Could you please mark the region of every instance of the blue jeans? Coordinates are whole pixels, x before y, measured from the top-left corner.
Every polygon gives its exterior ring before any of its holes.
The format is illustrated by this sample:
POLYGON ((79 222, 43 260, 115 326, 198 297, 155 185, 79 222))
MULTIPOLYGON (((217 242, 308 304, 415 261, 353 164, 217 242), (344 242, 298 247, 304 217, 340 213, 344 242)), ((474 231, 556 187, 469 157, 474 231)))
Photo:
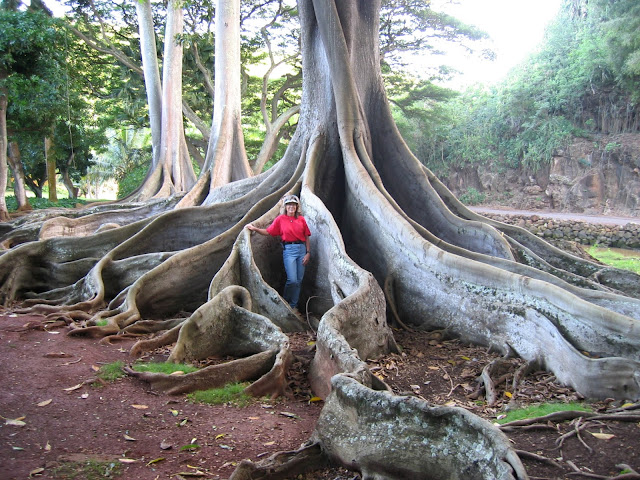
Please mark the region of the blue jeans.
POLYGON ((293 309, 297 307, 305 268, 302 263, 303 259, 306 254, 306 244, 285 244, 283 251, 283 259, 285 271, 287 277, 283 293, 283 297, 293 309))

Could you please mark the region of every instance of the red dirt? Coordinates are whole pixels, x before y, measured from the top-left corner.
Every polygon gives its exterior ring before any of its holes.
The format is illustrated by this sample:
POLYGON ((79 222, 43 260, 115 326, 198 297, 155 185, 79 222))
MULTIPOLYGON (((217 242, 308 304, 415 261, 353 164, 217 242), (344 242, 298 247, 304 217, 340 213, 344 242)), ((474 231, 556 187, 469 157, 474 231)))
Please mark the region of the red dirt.
MULTIPOLYGON (((126 377, 105 385, 96 384, 96 371, 101 365, 119 360, 131 363, 128 351, 133 341, 111 345, 101 344, 97 340, 66 337, 67 328, 55 328, 51 331, 24 328, 28 324, 39 324, 41 317, 0 315, 0 416, 0 479, 66 478, 63 467, 71 462, 104 461, 100 478, 169 479, 201 472, 206 479, 227 478, 241 459, 258 460, 274 452, 298 448, 310 436, 323 402, 309 402, 312 395, 303 376, 310 353, 306 349, 310 335, 303 334, 291 341, 298 359, 291 374, 291 397, 274 401, 259 400, 246 408, 195 404, 183 397, 153 393, 141 380, 126 377), (119 476, 108 471, 110 463, 121 465, 119 476), (6 421, 20 419, 25 425, 14 425, 6 421), (192 443, 200 446, 195 450, 186 449, 192 443)), ((419 395, 433 403, 459 405, 491 420, 504 411, 509 401, 503 385, 498 388, 499 402, 489 408, 481 397, 475 400, 468 398, 476 388, 475 380, 484 366, 496 357, 480 348, 434 338, 426 333, 397 332, 397 341, 403 348, 403 355, 390 355, 370 365, 398 393, 419 395)), ((532 478, 581 478, 567 475, 571 472, 570 461, 583 471, 603 475, 618 474, 617 464, 624 463, 640 471, 640 422, 594 424, 581 432, 581 439, 568 438, 559 450, 555 443, 560 434, 574 428, 570 423, 552 424, 551 428, 508 433, 515 447, 556 460, 560 467, 525 459, 524 463, 532 478), (601 432, 614 434, 610 440, 601 440, 589 434, 601 432)), ((519 405, 555 400, 567 401, 578 397, 575 393, 554 383, 551 375, 539 372, 529 376, 513 396, 519 405)), ((307 479, 354 479, 360 476, 338 469, 307 475, 307 479)), ((614 403, 599 403, 594 408, 611 409, 614 403)))

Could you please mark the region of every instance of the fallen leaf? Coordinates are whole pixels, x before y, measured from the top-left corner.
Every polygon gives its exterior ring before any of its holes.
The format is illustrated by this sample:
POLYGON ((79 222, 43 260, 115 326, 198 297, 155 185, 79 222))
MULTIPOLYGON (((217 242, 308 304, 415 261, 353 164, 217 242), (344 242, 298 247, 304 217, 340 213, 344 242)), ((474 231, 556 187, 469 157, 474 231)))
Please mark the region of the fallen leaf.
POLYGON ((219 444, 219 447, 224 449, 232 451, 233 449, 234 448, 228 445, 221 444, 220 446, 219 444))
POLYGON ((37 468, 29 472, 29 475, 30 477, 41 473, 45 471, 45 469, 41 467, 39 468, 37 468))
POLYGON ((48 441, 44 448, 45 451, 47 452, 51 451, 52 448, 49 442, 48 441))
POLYGON ((185 372, 183 371, 178 370, 171 373, 170 376, 180 376, 185 375, 185 372))
POLYGON ((435 366, 429 366, 428 368, 431 370, 439 370, 439 367, 435 366))
POLYGON ((96 366, 97 365, 93 365, 92 364, 91 369, 96 372, 100 371, 100 367, 96 366))
POLYGON ((275 444, 277 442, 273 441, 271 441, 269 442, 263 443, 263 446, 270 446, 275 444))
POLYGON ((48 400, 43 401, 37 404, 38 407, 43 407, 49 405, 52 401, 52 399, 48 399, 48 400))
POLYGON ((290 418, 299 419, 301 418, 297 415, 293 413, 287 412, 280 412, 280 415, 290 418))
POLYGON ((460 358, 464 359, 462 360, 470 361, 471 359, 469 357, 465 356, 460 356, 460 358))
POLYGON ((172 448, 172 445, 169 443, 163 440, 160 445, 160 448, 163 450, 168 450, 172 448))
POLYGON ((310 402, 317 402, 322 401, 322 398, 317 396, 312 397, 309 401, 310 402))
POLYGON ((80 398, 85 399, 86 399, 90 396, 89 395, 88 393, 85 393, 81 395, 80 398))
POLYGON ((75 385, 75 386, 63 389, 64 391, 68 391, 68 392, 77 390, 78 389, 82 387, 84 385, 82 383, 75 385))
POLYGON ((153 464, 158 463, 165 460, 165 457, 160 457, 155 459, 154 459, 150 461, 146 464, 148 466, 153 464))
POLYGON ((616 435, 611 434, 599 433, 594 433, 590 432, 594 437, 603 440, 609 440, 615 436, 616 435))
POLYGON ((136 439, 126 434, 123 435, 123 436, 125 440, 130 441, 136 441, 136 439))
POLYGON ((180 446, 180 451, 192 451, 201 448, 201 446, 197 444, 189 444, 181 447, 180 446))
POLYGON ((119 462, 127 464, 129 464, 137 462, 137 460, 136 459, 124 458, 118 458, 119 462))
POLYGON ((24 449, 25 448, 13 446, 12 449, 16 451, 23 451, 24 449))
POLYGON ((248 419, 253 420, 258 420, 261 418, 259 417, 248 417, 248 419))
MULTIPOLYGON (((26 424, 27 423, 23 421, 19 418, 20 419, 6 419, 5 425, 21 426, 25 426, 26 424)), ((20 417, 23 418, 25 417, 20 417)))
POLYGON ((130 406, 136 409, 140 409, 141 410, 150 408, 146 405, 137 404, 133 404, 130 406))
POLYGON ((170 410, 170 411, 173 416, 177 416, 179 415, 179 411, 177 410, 170 410))
POLYGON ((513 397, 513 394, 511 392, 505 391, 504 394, 506 397, 511 398, 513 397))
POLYGON ((219 439, 225 437, 226 435, 225 433, 221 433, 221 434, 216 435, 215 439, 219 439))

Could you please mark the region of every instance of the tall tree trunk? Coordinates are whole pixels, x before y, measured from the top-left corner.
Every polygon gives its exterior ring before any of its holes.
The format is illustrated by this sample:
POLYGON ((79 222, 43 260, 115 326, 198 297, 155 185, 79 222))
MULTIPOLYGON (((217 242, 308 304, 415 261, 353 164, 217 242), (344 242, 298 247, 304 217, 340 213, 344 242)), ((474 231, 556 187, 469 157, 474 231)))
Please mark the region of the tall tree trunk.
POLYGON ((18 211, 28 211, 32 209, 31 205, 28 201, 26 194, 24 169, 22 164, 19 146, 17 142, 9 142, 9 153, 8 157, 14 178, 14 192, 18 205, 18 211))
POLYGON ((153 156, 152 167, 156 167, 160 150, 161 136, 162 102, 162 89, 157 54, 155 33, 150 0, 138 0, 135 2, 139 28, 141 55, 148 106, 152 141, 152 148, 153 156))
POLYGON ((213 202, 211 192, 217 187, 252 176, 245 148, 241 120, 241 75, 240 52, 240 0, 217 0, 216 14, 215 61, 215 94, 211 133, 204 166, 196 186, 181 202, 179 206, 187 206, 202 202, 206 204, 213 202))
POLYGON ((151 168, 141 187, 128 197, 129 200, 143 201, 152 198, 159 198, 189 191, 197 181, 190 159, 184 135, 184 123, 182 113, 182 44, 179 37, 183 32, 183 11, 179 0, 170 0, 167 9, 167 17, 165 27, 165 39, 163 57, 162 92, 160 131, 160 141, 157 157, 154 152, 155 163, 151 168))
POLYGON ((51 151, 53 143, 51 137, 47 136, 44 139, 44 149, 46 166, 47 174, 47 179, 49 190, 48 199, 52 202, 58 202, 57 193, 56 168, 56 163, 55 158, 51 155, 51 151))
POLYGON ((63 183, 68 193, 69 198, 73 198, 74 199, 78 197, 79 188, 74 185, 72 180, 69 174, 69 169, 75 157, 75 153, 71 153, 64 167, 61 172, 62 176, 63 183))
MULTIPOLYGON (((8 102, 8 91, 3 86, 0 90, 0 221, 7 221, 9 217, 6 201, 6 191, 8 179, 7 146, 7 126, 6 122, 8 102)), ((5 70, 0 69, 0 82, 4 81, 8 76, 5 70)))

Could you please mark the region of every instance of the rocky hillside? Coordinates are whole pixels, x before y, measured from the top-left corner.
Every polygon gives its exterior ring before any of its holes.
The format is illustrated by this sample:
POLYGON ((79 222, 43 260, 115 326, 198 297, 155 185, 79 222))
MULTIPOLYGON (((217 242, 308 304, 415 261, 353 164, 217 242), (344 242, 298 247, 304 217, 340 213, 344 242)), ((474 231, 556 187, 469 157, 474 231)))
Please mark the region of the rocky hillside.
POLYGON ((640 133, 615 135, 600 135, 585 139, 576 139, 574 143, 554 156, 551 165, 536 172, 528 172, 518 169, 499 170, 490 166, 475 167, 455 172, 443 180, 458 197, 477 191, 476 199, 484 197, 481 203, 488 205, 499 205, 517 209, 568 212, 598 215, 614 215, 640 217, 640 133))

